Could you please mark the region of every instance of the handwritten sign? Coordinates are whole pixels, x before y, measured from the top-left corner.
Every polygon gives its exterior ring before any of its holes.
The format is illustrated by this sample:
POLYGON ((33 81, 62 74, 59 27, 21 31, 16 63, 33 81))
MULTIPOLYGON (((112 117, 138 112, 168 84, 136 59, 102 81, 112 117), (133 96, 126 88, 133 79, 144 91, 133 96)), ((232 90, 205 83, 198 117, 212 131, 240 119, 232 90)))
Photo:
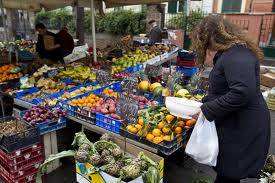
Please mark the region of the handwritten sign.
POLYGON ((102 70, 98 70, 96 73, 96 80, 101 83, 105 83, 110 81, 111 79, 111 74, 107 72, 102 70))
POLYGON ((125 90, 131 93, 131 92, 135 92, 138 87, 138 78, 134 77, 129 77, 127 78, 126 78, 121 82, 123 90, 125 90))
POLYGON ((155 77, 160 76, 162 72, 162 67, 161 65, 155 66, 157 65, 153 65, 147 64, 145 70, 145 74, 149 75, 147 76, 155 77))
POLYGON ((120 93, 119 92, 118 98, 117 107, 116 111, 118 115, 119 115, 129 123, 135 123, 138 115, 138 101, 135 100, 124 94, 120 93))

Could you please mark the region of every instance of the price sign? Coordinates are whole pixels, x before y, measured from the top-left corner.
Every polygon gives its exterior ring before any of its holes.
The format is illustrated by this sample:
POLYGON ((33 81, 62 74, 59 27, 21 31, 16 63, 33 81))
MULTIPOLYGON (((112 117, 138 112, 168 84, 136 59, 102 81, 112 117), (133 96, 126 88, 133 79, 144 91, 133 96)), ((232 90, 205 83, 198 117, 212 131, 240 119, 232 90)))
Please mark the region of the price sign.
POLYGON ((138 87, 138 79, 134 77, 130 77, 125 79, 120 83, 122 84, 122 88, 127 91, 130 92, 135 92, 138 87))
POLYGON ((116 110, 117 114, 121 116, 121 117, 127 121, 127 123, 135 123, 138 115, 138 101, 137 101, 133 99, 128 96, 121 93, 119 93, 118 98, 117 108, 116 110))
POLYGON ((111 79, 111 74, 107 72, 102 70, 98 70, 96 73, 96 80, 101 83, 105 83, 110 81, 111 79))
POLYGON ((162 67, 161 65, 155 66, 157 65, 153 65, 147 64, 145 70, 145 74, 149 75, 147 76, 155 77, 160 76, 162 72, 162 67))

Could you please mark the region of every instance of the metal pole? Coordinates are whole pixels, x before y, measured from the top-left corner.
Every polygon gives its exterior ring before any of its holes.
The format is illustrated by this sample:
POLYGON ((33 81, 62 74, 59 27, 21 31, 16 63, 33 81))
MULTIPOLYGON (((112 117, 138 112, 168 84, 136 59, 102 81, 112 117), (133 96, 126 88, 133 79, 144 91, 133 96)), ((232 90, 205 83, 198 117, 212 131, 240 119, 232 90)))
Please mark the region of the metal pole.
POLYGON ((95 29, 95 11, 94 4, 94 0, 91 0, 91 21, 92 31, 93 47, 93 56, 94 62, 97 62, 97 57, 96 44, 95 29))
POLYGON ((0 0, 0 4, 2 17, 4 32, 4 37, 5 41, 8 41, 8 36, 6 24, 6 20, 3 6, 3 2, 4 1, 0 0))

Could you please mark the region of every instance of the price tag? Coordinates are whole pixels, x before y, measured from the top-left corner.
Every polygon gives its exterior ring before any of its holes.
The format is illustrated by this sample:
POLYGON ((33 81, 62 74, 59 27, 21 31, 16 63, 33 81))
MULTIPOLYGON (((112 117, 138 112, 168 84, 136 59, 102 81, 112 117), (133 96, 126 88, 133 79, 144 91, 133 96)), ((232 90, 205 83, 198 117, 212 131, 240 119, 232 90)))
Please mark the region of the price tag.
POLYGON ((145 70, 145 74, 149 75, 147 76, 155 77, 160 76, 162 72, 162 67, 161 65, 155 66, 157 65, 153 65, 147 64, 145 70))
POLYGON ((111 74, 107 72, 102 70, 98 70, 96 73, 96 80, 101 83, 105 83, 110 81, 111 79, 111 74))
POLYGON ((119 93, 118 98, 117 108, 116 110, 117 114, 121 116, 121 117, 127 121, 127 123, 135 123, 138 115, 138 101, 137 101, 133 99, 128 96, 121 93, 119 93))
POLYGON ((138 87, 138 79, 134 77, 130 77, 125 79, 120 83, 122 84, 122 88, 127 91, 130 92, 136 92, 136 90, 138 87))

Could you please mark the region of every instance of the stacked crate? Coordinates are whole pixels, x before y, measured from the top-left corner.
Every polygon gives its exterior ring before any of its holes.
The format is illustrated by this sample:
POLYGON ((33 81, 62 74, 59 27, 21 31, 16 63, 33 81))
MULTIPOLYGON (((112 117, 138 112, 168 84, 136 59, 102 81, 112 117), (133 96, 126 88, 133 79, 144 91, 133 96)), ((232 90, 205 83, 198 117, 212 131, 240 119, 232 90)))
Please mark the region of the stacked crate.
POLYGON ((191 76, 195 75, 198 71, 199 70, 196 63, 196 59, 197 57, 195 53, 186 51, 187 50, 179 50, 177 58, 176 66, 177 64, 176 70, 182 73, 186 76, 191 76))
POLYGON ((37 144, 28 146, 11 152, 7 152, 1 149, 0 150, 0 180, 4 181, 6 183, 34 183, 35 181, 36 174, 38 170, 39 166, 43 161, 44 160, 43 151, 43 147, 40 142, 37 144))

